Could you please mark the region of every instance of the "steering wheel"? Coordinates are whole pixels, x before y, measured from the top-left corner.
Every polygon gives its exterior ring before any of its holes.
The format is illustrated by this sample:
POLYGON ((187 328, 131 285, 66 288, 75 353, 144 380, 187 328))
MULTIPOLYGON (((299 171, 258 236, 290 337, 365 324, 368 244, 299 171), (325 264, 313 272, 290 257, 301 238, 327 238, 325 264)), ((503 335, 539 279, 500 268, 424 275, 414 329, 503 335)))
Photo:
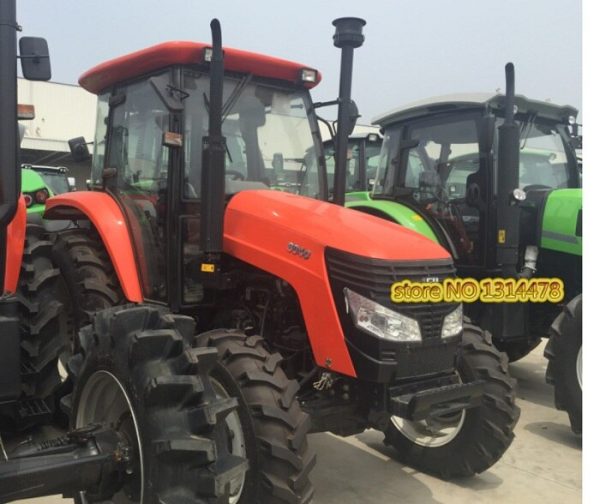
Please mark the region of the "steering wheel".
POLYGON ((232 180, 245 180, 245 175, 241 172, 236 170, 228 169, 226 170, 225 171, 225 175, 229 175, 232 176, 232 180))

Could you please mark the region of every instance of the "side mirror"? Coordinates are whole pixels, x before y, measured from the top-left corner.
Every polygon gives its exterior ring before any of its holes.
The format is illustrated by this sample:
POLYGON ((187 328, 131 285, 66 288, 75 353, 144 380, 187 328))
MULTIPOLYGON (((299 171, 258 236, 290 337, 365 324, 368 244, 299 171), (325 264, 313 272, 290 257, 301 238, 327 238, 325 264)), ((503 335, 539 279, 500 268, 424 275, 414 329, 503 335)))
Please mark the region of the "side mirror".
POLYGON ((19 49, 21 62, 22 72, 25 79, 35 81, 48 81, 51 77, 51 70, 48 46, 45 39, 37 37, 22 37, 19 41, 19 49))
POLYGON ((349 112, 349 128, 348 135, 352 134, 356 125, 357 121, 360 116, 360 114, 358 108, 356 104, 353 100, 350 101, 349 112))
POLYGON ((481 152, 487 153, 492 150, 494 140, 496 124, 496 119, 494 115, 490 114, 485 114, 481 119, 479 126, 479 132, 478 130, 480 148, 481 152))
POLYGON ((87 161, 91 156, 86 142, 84 137, 76 137, 68 141, 69 146, 73 160, 77 162, 87 161))
POLYGON ((67 181, 70 189, 71 191, 75 191, 76 189, 76 181, 74 177, 67 177, 67 181))

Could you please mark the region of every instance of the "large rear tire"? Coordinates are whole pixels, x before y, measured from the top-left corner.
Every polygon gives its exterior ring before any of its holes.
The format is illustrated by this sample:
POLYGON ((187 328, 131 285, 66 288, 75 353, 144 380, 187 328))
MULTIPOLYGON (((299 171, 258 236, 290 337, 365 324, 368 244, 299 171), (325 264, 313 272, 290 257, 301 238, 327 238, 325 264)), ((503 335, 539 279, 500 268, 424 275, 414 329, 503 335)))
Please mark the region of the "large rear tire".
POLYGON ((398 450, 400 461, 425 472, 447 479, 470 476, 485 471, 501 458, 510 445, 514 437, 513 430, 521 412, 515 403, 515 380, 508 375, 508 359, 492 345, 489 333, 484 333, 479 327, 466 323, 457 363, 457 370, 463 383, 484 380, 484 393, 481 405, 455 414, 421 421, 410 421, 393 416, 385 433, 385 442, 398 450))
MULTIPOLYGON (((159 504, 226 502, 231 482, 242 475, 246 467, 246 461, 229 455, 222 419, 238 404, 234 399, 218 399, 208 376, 217 359, 216 350, 204 347, 190 348, 187 340, 191 339, 194 325, 189 318, 170 314, 165 309, 141 305, 137 306, 127 305, 101 311, 93 317, 93 323, 79 332, 79 353, 72 357, 69 367, 75 374, 73 400, 72 426, 78 428, 93 424, 118 430, 129 441, 131 457, 123 485, 108 501, 102 496, 101 502, 120 504, 130 503, 159 504)), ((97 502, 98 496, 88 491, 79 493, 75 500, 82 504, 97 502)))
POLYGON ((124 303, 124 297, 114 267, 98 234, 94 229, 73 228, 57 234, 53 252, 53 258, 65 280, 68 290, 70 302, 68 307, 72 315, 76 330, 90 323, 92 315, 97 311, 124 303))
POLYGON ((59 359, 67 352, 70 329, 69 317, 64 305, 67 295, 58 270, 54 265, 51 259, 52 244, 48 239, 42 225, 28 224, 26 231, 25 245, 18 287, 16 294, 20 304, 22 389, 21 409, 24 413, 31 408, 31 414, 26 413, 18 422, 21 430, 50 420, 48 415, 38 414, 42 409, 36 401, 44 401, 49 415, 53 415, 57 401, 56 393, 60 390, 63 380, 60 372, 59 359))
POLYGON ((231 504, 306 504, 312 500, 314 489, 308 477, 315 464, 316 455, 308 446, 307 435, 310 428, 310 417, 302 411, 296 396, 298 383, 288 379, 281 367, 282 356, 269 352, 263 339, 257 336, 248 337, 239 331, 222 329, 208 332, 198 337, 198 344, 215 347, 219 355, 219 364, 215 366, 211 374, 221 390, 239 401, 240 407, 225 420, 231 425, 230 434, 233 446, 242 449, 250 464, 241 490, 229 500, 231 504))
POLYGON ((571 427, 574 433, 581 434, 582 430, 582 297, 581 293, 563 307, 563 311, 554 321, 550 329, 549 338, 544 354, 548 361, 546 373, 546 381, 554 386, 555 404, 557 409, 566 411, 569 416, 571 427))

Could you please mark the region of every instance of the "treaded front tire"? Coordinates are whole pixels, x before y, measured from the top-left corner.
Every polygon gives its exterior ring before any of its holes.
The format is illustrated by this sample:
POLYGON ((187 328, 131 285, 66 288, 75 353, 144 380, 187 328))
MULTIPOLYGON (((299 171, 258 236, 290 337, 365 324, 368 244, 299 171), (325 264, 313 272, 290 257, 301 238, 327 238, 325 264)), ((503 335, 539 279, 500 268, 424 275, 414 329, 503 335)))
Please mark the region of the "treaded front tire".
MULTIPOLYGON (((192 338, 193 325, 190 318, 170 314, 166 309, 144 305, 127 305, 108 309, 93 315, 93 323, 79 332, 80 352, 72 357, 69 367, 74 372, 72 427, 81 427, 94 423, 117 430, 127 437, 133 447, 134 459, 131 463, 132 468, 121 489, 109 500, 101 497, 102 502, 156 504, 226 502, 230 481, 244 473, 247 461, 230 456, 226 448, 226 439, 220 426, 224 416, 238 405, 235 399, 218 400, 208 376, 217 359, 216 350, 204 347, 191 348, 186 341, 192 338)), ((89 491, 75 496, 77 503, 96 502, 97 495, 89 491)))
POLYGON ((562 313, 552 323, 549 333, 549 339, 543 355, 549 360, 546 372, 546 381, 554 386, 555 404, 557 409, 566 411, 569 416, 571 427, 574 433, 582 434, 582 387, 578 379, 577 368, 578 356, 581 361, 582 337, 582 295, 580 294, 563 307, 562 313))
MULTIPOLYGON (((67 349, 70 329, 68 316, 64 306, 66 294, 61 283, 59 271, 54 265, 51 259, 52 244, 48 239, 43 226, 28 224, 26 230, 26 236, 17 294, 20 305, 22 392, 21 401, 43 400, 50 413, 54 412, 56 401, 55 395, 62 385, 62 379, 59 369, 59 358, 67 349)), ((17 428, 22 429, 47 421, 48 417, 36 416, 21 419, 17 428)))
POLYGON ((238 399, 240 406, 237 412, 241 421, 249 467, 242 492, 236 503, 243 504, 305 504, 312 501, 314 489, 308 475, 316 463, 316 455, 308 446, 307 435, 310 429, 310 418, 301 408, 296 397, 298 382, 288 379, 281 367, 282 357, 277 353, 270 353, 260 336, 248 336, 236 330, 215 330, 198 336, 198 344, 215 347, 219 355, 219 364, 213 369, 212 376, 223 386, 230 396, 238 399))
MULTIPOLYGON (((493 347, 489 333, 485 333, 478 327, 465 322, 462 340, 457 361, 457 369, 462 381, 466 383, 478 380, 484 380, 484 391, 481 405, 464 411, 457 415, 465 415, 455 421, 455 431, 449 431, 448 442, 436 441, 436 436, 410 439, 397 426, 392 418, 385 433, 385 442, 395 447, 398 451, 400 461, 422 471, 447 479, 471 476, 486 470, 499 460, 508 448, 514 437, 513 430, 521 412, 515 403, 515 380, 509 376, 507 356, 493 347)), ((414 424, 410 421, 408 425, 404 424, 404 432, 413 432, 407 428, 414 424)))

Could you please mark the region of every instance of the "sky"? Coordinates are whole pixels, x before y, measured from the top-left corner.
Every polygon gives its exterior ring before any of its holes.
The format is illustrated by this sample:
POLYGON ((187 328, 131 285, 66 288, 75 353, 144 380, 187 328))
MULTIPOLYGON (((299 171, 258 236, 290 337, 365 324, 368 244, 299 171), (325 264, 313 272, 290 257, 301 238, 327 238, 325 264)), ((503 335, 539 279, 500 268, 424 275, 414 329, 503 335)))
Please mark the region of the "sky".
MULTIPOLYGON (((504 87, 504 64, 511 60, 516 66, 516 92, 533 98, 571 105, 582 110, 582 50, 581 33, 582 9, 580 0, 421 0, 417 1, 367 0, 304 0, 300 2, 277 0, 18 0, 18 21, 23 27, 22 35, 46 37, 52 60, 53 81, 74 84, 85 70, 105 60, 158 43, 170 40, 210 41, 209 21, 215 16, 221 20, 224 45, 264 53, 300 62, 323 72, 323 82, 312 92, 315 102, 337 98, 339 83, 340 51, 333 46, 331 21, 337 17, 356 16, 366 20, 364 45, 355 51, 353 95, 361 113, 360 123, 368 124, 373 117, 410 102, 438 95, 461 92, 493 92, 504 87)), ((334 118, 334 108, 323 116, 334 118)))

